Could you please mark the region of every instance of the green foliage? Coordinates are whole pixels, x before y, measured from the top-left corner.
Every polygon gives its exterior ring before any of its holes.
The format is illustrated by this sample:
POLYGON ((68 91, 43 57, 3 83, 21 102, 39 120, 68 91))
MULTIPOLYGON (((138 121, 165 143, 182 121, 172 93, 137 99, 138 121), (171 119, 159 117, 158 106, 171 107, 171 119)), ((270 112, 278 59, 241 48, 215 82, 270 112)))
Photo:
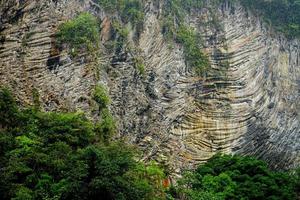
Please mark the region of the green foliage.
POLYGON ((171 41, 175 39, 175 41, 183 45, 184 49, 184 54, 188 65, 195 71, 197 75, 205 75, 209 69, 210 65, 208 57, 202 52, 200 44, 201 44, 201 41, 199 41, 200 36, 196 34, 196 31, 189 27, 184 25, 180 25, 180 26, 176 28, 170 16, 163 21, 163 28, 162 30, 165 37, 168 41, 171 41))
POLYGON ((162 28, 162 32, 164 36, 167 40, 168 41, 173 41, 175 39, 176 35, 176 28, 174 22, 174 18, 172 16, 168 16, 164 18, 163 17, 162 28))
POLYGON ((197 36, 195 31, 189 27, 183 26, 183 25, 179 27, 179 28, 176 35, 176 41, 184 45, 184 52, 186 60, 189 66, 193 68, 197 75, 204 75, 210 66, 210 64, 207 56, 202 52, 200 47, 198 46, 199 42, 197 40, 197 36))
POLYGON ((99 27, 97 19, 92 15, 88 13, 82 13, 75 18, 64 23, 59 26, 57 35, 56 35, 58 40, 60 44, 67 44, 72 48, 72 52, 75 56, 76 55, 78 51, 82 50, 82 49, 91 51, 98 47, 99 39, 99 27))
POLYGON ((144 18, 143 5, 141 1, 139 0, 97 0, 97 2, 105 11, 110 12, 114 12, 118 11, 123 22, 126 23, 130 22, 134 25, 138 25, 142 23, 144 18))
POLYGON ((13 199, 12 197, 12 200, 32 200, 33 198, 32 194, 33 192, 29 189, 25 187, 22 187, 22 186, 17 190, 16 195, 13 199))
POLYGON ((143 188, 144 191, 148 191, 149 195, 146 199, 152 200, 157 199, 165 199, 166 194, 164 189, 162 186, 162 182, 165 177, 165 175, 161 168, 155 163, 153 162, 148 165, 143 165, 139 164, 136 169, 131 175, 130 173, 130 177, 132 177, 136 180, 139 180, 137 187, 139 188, 143 188))
POLYGON ((142 58, 141 57, 138 57, 134 58, 134 64, 136 68, 139 72, 141 75, 145 75, 145 65, 142 58))
POLYGON ((117 32, 120 37, 124 40, 126 40, 129 34, 129 30, 121 25, 119 22, 115 21, 113 21, 112 26, 114 28, 115 32, 117 32))
POLYGON ((40 104, 40 96, 38 90, 34 88, 32 91, 33 104, 36 109, 39 109, 41 105, 40 104))
POLYGON ((115 42, 113 46, 113 48, 116 48, 117 52, 120 52, 122 48, 126 43, 128 38, 129 32, 129 30, 125 27, 121 26, 123 25, 121 24, 117 21, 113 21, 112 25, 113 29, 117 36, 117 40, 115 42))
POLYGON ((144 19, 143 2, 139 0, 114 0, 110 1, 106 0, 94 0, 107 12, 112 13, 120 17, 118 18, 114 18, 112 24, 113 30, 113 34, 115 41, 111 41, 106 43, 105 45, 110 51, 115 50, 116 54, 120 53, 124 45, 127 41, 129 31, 126 26, 130 23, 135 29, 135 37, 138 37, 141 32, 143 24, 144 19))
POLYGON ((262 15, 265 21, 269 23, 274 29, 284 34, 290 38, 300 37, 300 1, 298 0, 244 0, 240 0, 243 6, 257 13, 262 15))
POLYGON ((100 109, 104 109, 105 108, 109 105, 111 101, 108 95, 108 93, 105 87, 101 85, 97 85, 93 94, 93 98, 97 103, 98 104, 100 109))
POLYGON ((1 88, 0 86, 0 128, 3 127, 10 127, 16 122, 14 121, 17 117, 18 119, 18 109, 16 103, 13 98, 10 92, 7 88, 1 88))
POLYGON ((174 196, 178 196, 185 197, 189 199, 215 199, 222 200, 259 199, 264 199, 291 200, 296 199, 296 190, 297 176, 292 176, 285 172, 275 172, 270 170, 265 162, 247 156, 243 157, 239 156, 223 155, 217 154, 205 164, 200 166, 194 171, 186 174, 183 179, 178 182, 178 187, 171 190, 174 196))
POLYGON ((77 113, 70 113, 66 114, 58 113, 43 113, 36 110, 27 109, 23 111, 18 111, 21 118, 15 120, 22 120, 22 125, 13 124, 12 127, 18 125, 18 132, 2 132, 0 140, 4 141, 8 139, 12 140, 12 144, 6 147, 5 151, 0 157, 7 162, 1 162, 1 173, 0 177, 2 182, 0 188, 1 196, 5 199, 13 198, 18 199, 27 199, 23 195, 32 196, 32 199, 42 199, 48 196, 54 197, 54 192, 47 188, 40 188, 43 182, 44 185, 46 174, 50 176, 53 186, 59 182, 68 168, 69 157, 72 153, 76 153, 76 150, 84 147, 92 141, 94 133, 92 132, 93 124, 86 119, 83 114, 77 113), (9 139, 5 135, 10 135, 9 139), (25 188, 27 192, 24 192, 25 188))
POLYGON ((108 93, 105 87, 101 85, 97 85, 94 92, 93 97, 99 106, 100 114, 101 118, 100 122, 97 123, 94 130, 97 136, 97 139, 106 143, 107 143, 111 140, 110 139, 114 134, 116 130, 116 126, 115 121, 108 108, 107 107, 110 103, 111 101, 108 95, 108 93))
POLYGON ((116 9, 118 8, 122 5, 120 5, 121 1, 119 0, 97 0, 96 2, 106 11, 110 12, 114 12, 118 10, 116 9))
POLYGON ((121 6, 121 14, 122 20, 124 20, 126 22, 130 22, 135 25, 140 23, 142 22, 144 18, 143 7, 140 0, 122 0, 123 4, 121 6))
POLYGON ((164 191, 159 183, 164 173, 157 168, 150 166, 146 166, 136 160, 138 154, 130 147, 121 142, 110 143, 101 140, 109 140, 109 133, 114 131, 115 127, 112 117, 106 108, 102 110, 102 118, 99 129, 81 113, 46 113, 33 109, 19 109, 8 90, 0 89, 0 114, 7 113, 8 120, 1 121, 1 125, 6 129, 0 129, 0 195, 3 200, 13 199, 18 200, 42 199, 61 200, 65 199, 82 200, 105 199, 109 200, 118 199, 164 199, 159 195, 164 191), (100 134, 104 136, 99 141, 96 137, 100 134))
POLYGON ((185 58, 189 67, 191 67, 197 75, 205 75, 210 67, 209 58, 202 52, 201 47, 201 41, 198 39, 202 36, 197 35, 195 30, 188 26, 184 24, 185 15, 190 12, 194 9, 202 8, 204 4, 204 1, 192 0, 168 0, 165 1, 163 17, 162 22, 162 32, 167 40, 170 41, 175 40, 179 43, 183 45, 185 58))
POLYGON ((101 120, 100 122, 96 124, 95 131, 100 139, 100 140, 105 142, 107 143, 114 134, 116 130, 116 126, 115 121, 113 118, 113 117, 107 108, 106 108, 101 111, 101 120))

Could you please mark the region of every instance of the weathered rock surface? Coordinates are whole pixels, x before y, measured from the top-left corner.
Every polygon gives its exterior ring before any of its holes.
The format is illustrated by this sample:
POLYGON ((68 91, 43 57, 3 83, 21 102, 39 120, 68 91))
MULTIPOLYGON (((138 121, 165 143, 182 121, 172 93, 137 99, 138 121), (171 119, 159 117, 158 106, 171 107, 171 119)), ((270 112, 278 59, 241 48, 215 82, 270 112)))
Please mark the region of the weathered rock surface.
POLYGON ((144 26, 138 41, 132 44, 138 49, 146 64, 146 73, 142 76, 135 67, 130 54, 113 55, 102 52, 102 57, 92 62, 81 57, 75 60, 70 58, 66 51, 58 51, 55 47, 55 31, 61 22, 74 16, 79 12, 88 10, 103 19, 101 40, 106 41, 109 37, 109 29, 110 23, 106 15, 89 1, 26 1, 9 0, 0 2, 0 84, 9 86, 23 104, 31 104, 33 89, 38 91, 45 110, 83 110, 93 116, 93 103, 91 99, 91 92, 98 81, 108 86, 112 100, 111 109, 118 121, 119 135, 140 146, 143 150, 145 159, 154 158, 168 165, 177 173, 183 168, 192 167, 197 163, 205 161, 216 152, 237 153, 255 155, 266 160, 275 168, 286 169, 300 166, 300 98, 300 42, 296 40, 290 41, 266 28, 259 18, 254 16, 239 5, 224 4, 214 11, 219 20, 220 29, 210 24, 212 17, 208 9, 196 11, 186 18, 192 26, 197 29, 205 43, 205 51, 210 57, 212 69, 206 77, 196 77, 185 63, 182 46, 175 44, 170 45, 165 41, 161 32, 160 14, 161 8, 150 1, 146 5, 144 26), (99 72, 100 79, 96 77, 99 72))

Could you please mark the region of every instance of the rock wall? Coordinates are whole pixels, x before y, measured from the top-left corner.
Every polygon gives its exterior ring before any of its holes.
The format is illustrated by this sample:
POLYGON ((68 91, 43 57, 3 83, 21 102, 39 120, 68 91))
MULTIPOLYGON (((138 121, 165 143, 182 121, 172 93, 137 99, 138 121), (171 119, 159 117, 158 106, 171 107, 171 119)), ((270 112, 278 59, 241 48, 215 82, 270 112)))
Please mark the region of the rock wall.
POLYGON ((85 102, 78 101, 83 97, 88 95, 92 85, 95 85, 94 76, 89 67, 90 63, 86 63, 81 60, 72 60, 64 51, 59 54, 55 48, 55 34, 58 26, 61 22, 73 17, 76 13, 84 11, 88 9, 85 4, 73 1, 37 1, 31 0, 27 1, 9 0, 3 0, 0 5, 1 21, 0 28, 1 32, 0 53, 0 74, 1 84, 9 86, 23 104, 28 104, 32 103, 34 90, 38 91, 45 110, 68 110, 76 108, 88 108, 85 102))
POLYGON ((72 61, 66 50, 58 51, 55 47, 55 34, 57 27, 61 22, 74 16, 81 11, 90 11, 102 19, 101 41, 109 40, 110 19, 97 5, 89 1, 72 0, 68 1, 32 1, 2 0, 0 4, 0 39, 0 83, 11 88, 22 104, 31 104, 33 91, 38 91, 45 110, 84 110, 93 118, 93 103, 91 93, 95 85, 100 82, 108 87, 112 101, 111 109, 118 121, 119 135, 132 143, 138 144, 143 151, 145 160, 153 158, 169 166, 172 172, 180 173, 180 169, 193 167, 196 163, 203 162, 217 152, 250 154, 266 160, 276 169, 289 169, 300 165, 300 125, 299 120, 300 98, 300 44, 298 40, 287 40, 283 36, 274 33, 257 17, 248 12, 238 4, 232 5, 226 2, 214 10, 206 9, 195 11, 187 18, 188 23, 197 29, 205 45, 204 51, 209 55, 212 68, 206 77, 196 77, 186 65, 182 47, 178 44, 166 42, 161 33, 161 4, 156 1, 149 1, 145 5, 145 15, 144 27, 137 42, 130 41, 145 63, 145 74, 141 75, 133 64, 134 53, 122 52, 118 54, 111 54, 102 47, 102 56, 90 62, 83 56, 72 61), (218 18, 217 24, 212 23, 214 17, 218 18))

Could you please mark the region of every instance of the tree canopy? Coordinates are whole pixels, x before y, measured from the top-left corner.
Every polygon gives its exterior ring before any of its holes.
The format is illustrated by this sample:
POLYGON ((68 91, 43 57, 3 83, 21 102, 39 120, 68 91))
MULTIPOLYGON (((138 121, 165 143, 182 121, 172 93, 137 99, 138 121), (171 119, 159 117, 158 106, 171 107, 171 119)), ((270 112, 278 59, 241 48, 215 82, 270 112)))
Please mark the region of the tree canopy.
POLYGON ((108 112, 106 107, 100 122, 95 124, 86 118, 83 113, 67 113, 45 112, 39 111, 36 107, 20 109, 7 89, 0 89, 0 96, 0 196, 4 199, 24 200, 37 199, 53 200, 62 199, 82 200, 87 199, 164 199, 164 190, 162 186, 162 180, 165 175, 155 162, 147 165, 137 161, 139 155, 134 148, 121 141, 109 142, 108 138, 114 130, 111 126, 112 117, 107 118, 108 112))
POLYGON ((264 161, 258 160, 251 156, 225 155, 217 154, 206 163, 204 165, 200 165, 196 170, 187 172, 184 176, 178 183, 178 185, 170 190, 171 195, 176 198, 194 200, 205 200, 209 199, 216 200, 262 200, 295 200, 299 191, 299 187, 300 179, 299 175, 292 174, 285 172, 272 171, 264 161))

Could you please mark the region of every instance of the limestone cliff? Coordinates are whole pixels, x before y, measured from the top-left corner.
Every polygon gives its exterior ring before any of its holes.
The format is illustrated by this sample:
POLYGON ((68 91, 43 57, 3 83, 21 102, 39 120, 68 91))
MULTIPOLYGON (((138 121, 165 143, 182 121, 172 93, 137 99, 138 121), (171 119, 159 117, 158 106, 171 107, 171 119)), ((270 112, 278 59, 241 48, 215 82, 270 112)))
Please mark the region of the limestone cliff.
POLYGON ((60 23, 75 16, 80 12, 89 11, 102 20, 100 37, 103 44, 111 39, 111 18, 93 1, 83 0, 36 1, 0 0, 0 84, 9 86, 22 104, 32 104, 34 94, 37 90, 44 110, 84 110, 90 117, 95 117, 94 104, 91 95, 95 85, 101 83, 106 85, 112 99, 111 109, 118 123, 119 136, 127 138, 129 142, 138 144, 144 152, 144 159, 153 158, 168 165, 177 174, 182 168, 193 167, 195 163, 203 162, 217 152, 250 154, 266 160, 275 168, 286 169, 300 166, 300 120, 299 116, 300 104, 300 42, 296 40, 288 40, 279 34, 275 34, 257 17, 247 11, 238 4, 231 5, 226 1, 214 10, 205 8, 193 11, 186 19, 191 26, 195 27, 204 42, 204 50, 209 56, 212 68, 206 77, 195 76, 187 66, 183 54, 182 45, 167 42, 161 32, 161 13, 163 8, 160 1, 149 1, 145 3, 145 16, 143 28, 136 40, 134 30, 131 31, 129 40, 135 51, 114 53, 109 52, 103 45, 100 51, 101 55, 94 59, 88 59, 83 54, 76 59, 71 58, 67 50, 58 50, 55 45, 55 34, 60 23), (145 65, 144 76, 135 68, 133 58, 138 55, 143 58, 145 65), (215 15, 221 28, 209 25, 215 15))

